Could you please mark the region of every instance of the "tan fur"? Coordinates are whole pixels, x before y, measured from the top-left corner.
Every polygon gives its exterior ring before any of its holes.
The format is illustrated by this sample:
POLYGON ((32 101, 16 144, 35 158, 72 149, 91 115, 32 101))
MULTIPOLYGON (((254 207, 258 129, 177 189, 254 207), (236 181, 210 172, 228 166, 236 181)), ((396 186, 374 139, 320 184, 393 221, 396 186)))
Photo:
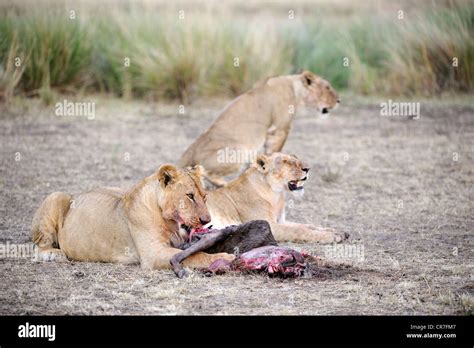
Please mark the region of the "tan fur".
POLYGON ((269 156, 259 155, 255 163, 240 176, 223 187, 208 193, 207 205, 212 217, 212 224, 216 229, 232 224, 239 224, 250 220, 261 219, 267 220, 270 224, 274 235, 277 241, 334 243, 342 241, 346 236, 329 228, 320 228, 311 225, 285 221, 285 197, 289 193, 288 182, 296 180, 302 185, 309 169, 298 159, 294 156, 280 153, 275 153, 269 156))
POLYGON ((221 186, 226 183, 223 177, 240 172, 245 163, 219 160, 219 151, 225 151, 226 147, 230 151, 249 154, 249 157, 255 157, 257 153, 269 154, 281 151, 286 141, 296 109, 300 106, 304 105, 316 107, 320 110, 334 108, 339 103, 338 96, 327 81, 309 71, 305 71, 300 74, 274 77, 270 78, 256 85, 253 89, 237 98, 226 107, 207 131, 200 135, 196 141, 189 146, 182 156, 178 164, 183 167, 199 164, 206 168, 206 178, 216 186, 221 186))
MULTIPOLYGON (((164 165, 154 174, 144 179, 128 191, 117 188, 102 188, 72 197, 60 192, 54 193, 47 197, 34 215, 32 227, 33 240, 38 246, 42 260, 70 259, 82 261, 100 262, 139 263, 146 269, 155 269, 170 268, 170 258, 181 251, 174 247, 187 237, 187 233, 178 227, 181 223, 194 228, 198 228, 211 219, 205 203, 206 196, 201 183, 202 168, 179 169, 172 165, 164 165)), ((227 254, 208 254, 201 252, 186 259, 183 265, 194 268, 205 268, 218 259, 234 260, 234 256, 227 254)))

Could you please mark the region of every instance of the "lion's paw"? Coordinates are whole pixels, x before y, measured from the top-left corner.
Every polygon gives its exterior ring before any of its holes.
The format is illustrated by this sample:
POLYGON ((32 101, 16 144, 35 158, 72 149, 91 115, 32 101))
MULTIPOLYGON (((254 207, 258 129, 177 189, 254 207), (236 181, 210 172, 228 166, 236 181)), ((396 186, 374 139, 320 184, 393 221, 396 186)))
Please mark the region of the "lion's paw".
POLYGON ((213 254, 213 261, 215 261, 221 259, 225 260, 226 261, 231 262, 235 260, 236 256, 232 254, 224 253, 216 253, 218 254, 213 254))
POLYGON ((47 262, 52 261, 59 262, 63 262, 67 261, 67 258, 63 251, 59 249, 48 249, 50 250, 46 250, 38 251, 37 255, 36 260, 42 262, 47 262))
POLYGON ((350 234, 346 233, 339 232, 331 228, 318 228, 312 231, 315 233, 315 240, 321 244, 325 244, 340 243, 347 239, 348 239, 349 235, 350 234))
POLYGON ((189 272, 187 271, 183 268, 181 269, 176 273, 177 277, 181 279, 189 276, 189 272))

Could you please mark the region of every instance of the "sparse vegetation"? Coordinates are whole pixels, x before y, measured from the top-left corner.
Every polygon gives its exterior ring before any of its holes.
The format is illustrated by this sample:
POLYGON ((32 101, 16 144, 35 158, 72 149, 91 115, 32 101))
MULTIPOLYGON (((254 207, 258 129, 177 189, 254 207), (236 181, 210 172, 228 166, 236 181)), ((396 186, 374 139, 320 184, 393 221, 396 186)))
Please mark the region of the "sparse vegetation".
POLYGON ((335 168, 337 169, 332 169, 328 167, 327 167, 323 173, 321 175, 321 179, 326 183, 332 183, 336 182, 340 179, 341 175, 341 171, 339 167, 335 168))
POLYGON ((460 308, 459 310, 459 314, 464 315, 474 315, 474 298, 472 294, 467 293, 463 293, 458 295, 458 299, 460 308))
POLYGON ((160 2, 104 4, 80 3, 75 10, 75 18, 71 19, 70 8, 55 2, 36 4, 32 2, 17 3, 7 1, 1 5, 0 20, 0 94, 5 100, 15 93, 30 96, 52 88, 62 92, 99 91, 125 97, 166 98, 186 100, 195 95, 236 95, 249 88, 258 80, 271 75, 295 72, 300 68, 310 69, 324 76, 338 89, 350 89, 353 93, 403 95, 435 95, 445 92, 472 92, 474 84, 474 3, 467 1, 428 2, 419 4, 403 1, 397 6, 379 2, 372 8, 345 4, 306 3, 250 8, 232 2, 224 6, 207 6, 204 10, 191 7, 185 11, 185 19, 179 19, 179 9, 160 2), (295 19, 288 20, 288 7, 295 8, 295 19), (21 66, 13 66, 15 57, 21 59, 21 66), (403 9, 403 18, 399 19, 398 8, 403 9))

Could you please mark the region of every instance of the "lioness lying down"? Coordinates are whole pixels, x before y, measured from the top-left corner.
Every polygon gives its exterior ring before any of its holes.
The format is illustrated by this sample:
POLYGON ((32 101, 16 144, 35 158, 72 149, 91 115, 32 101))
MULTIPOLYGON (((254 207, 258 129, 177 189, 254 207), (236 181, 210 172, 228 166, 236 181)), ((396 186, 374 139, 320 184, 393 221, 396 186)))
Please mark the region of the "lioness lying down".
MULTIPOLYGON (((162 165, 156 173, 144 179, 127 191, 116 188, 104 188, 81 194, 73 197, 65 193, 56 192, 48 196, 35 213, 32 224, 32 238, 39 248, 39 255, 41 260, 70 259, 84 261, 132 263, 140 263, 143 268, 152 269, 171 268, 170 261, 173 256, 182 251, 174 247, 183 243, 195 229, 200 228, 211 220, 205 202, 206 196, 201 183, 202 168, 179 169, 171 165, 162 165)), ((184 266, 195 268, 207 268, 214 261, 220 259, 231 261, 236 257, 226 253, 208 254, 201 251, 187 258, 184 262, 184 266)))
POLYGON ((199 136, 186 150, 177 164, 182 167, 200 164, 206 168, 206 179, 217 187, 225 184, 225 176, 241 172, 243 166, 249 157, 255 157, 258 152, 268 154, 281 151, 286 141, 296 109, 301 105, 314 106, 323 114, 327 113, 340 102, 336 93, 327 81, 309 71, 305 71, 300 74, 274 77, 270 78, 246 93, 240 96, 226 106, 209 129, 199 136))
POLYGON ((270 155, 259 155, 255 163, 236 179, 221 188, 208 192, 207 206, 211 215, 213 228, 220 229, 230 225, 236 225, 253 220, 265 220, 269 222, 274 236, 277 241, 334 243, 346 239, 347 235, 335 231, 329 228, 316 227, 312 225, 286 221, 285 214, 285 198, 288 193, 303 194, 304 190, 304 184, 308 176, 309 168, 294 156, 280 153, 274 153, 270 155))

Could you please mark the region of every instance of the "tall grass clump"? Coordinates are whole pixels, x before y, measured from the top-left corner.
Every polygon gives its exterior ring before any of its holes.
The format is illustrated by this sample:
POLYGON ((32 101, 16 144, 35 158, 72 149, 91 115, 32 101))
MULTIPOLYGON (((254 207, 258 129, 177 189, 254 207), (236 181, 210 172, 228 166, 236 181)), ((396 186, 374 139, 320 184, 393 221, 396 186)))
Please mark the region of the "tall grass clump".
POLYGON ((291 64, 291 51, 286 42, 280 41, 276 30, 263 30, 250 26, 229 24, 224 21, 214 20, 206 13, 195 19, 181 21, 171 16, 162 16, 157 19, 153 14, 133 13, 126 16, 118 13, 113 19, 99 24, 98 41, 94 55, 96 80, 101 88, 120 95, 129 94, 136 96, 154 98, 166 98, 186 100, 195 95, 237 94, 251 87, 256 79, 288 71, 291 64), (130 65, 126 65, 125 59, 129 59, 130 65))
POLYGON ((473 91, 474 84, 474 3, 470 2, 463 5, 455 4, 451 7, 431 11, 423 17, 419 16, 409 24, 400 26, 399 35, 393 37, 391 41, 387 43, 387 60, 384 68, 388 71, 387 80, 393 81, 385 87, 386 91, 393 94, 414 94, 434 95, 450 90, 464 92, 473 91))
POLYGON ((346 47, 343 42, 344 34, 318 20, 312 23, 302 23, 292 30, 289 30, 285 40, 293 42, 295 46, 293 59, 294 65, 297 69, 308 69, 330 80, 333 86, 339 89, 343 89, 348 87, 350 75, 350 69, 343 67, 343 59, 347 56, 346 47))
POLYGON ((23 74, 25 69, 25 65, 15 66, 21 63, 21 54, 19 51, 18 42, 16 37, 13 37, 5 49, 5 55, 0 64, 0 101, 8 101, 12 97, 19 82, 23 74))
POLYGON ((468 92, 473 90, 474 74, 474 2, 450 2, 446 5, 437 5, 421 7, 406 14, 404 19, 400 20, 396 17, 396 12, 388 13, 374 13, 346 19, 344 25, 317 17, 307 21, 291 34, 296 45, 294 60, 296 65, 307 67, 321 74, 332 82, 335 87, 365 94, 416 95, 436 95, 445 91, 468 92), (344 67, 344 60, 349 63, 344 67))
POLYGON ((24 93, 31 95, 39 94, 40 90, 47 90, 52 87, 62 90, 81 87, 87 76, 90 65, 91 49, 87 31, 78 20, 72 20, 67 17, 66 13, 50 9, 43 9, 35 8, 35 10, 22 9, 18 10, 7 10, 1 13, 0 18, 1 25, 0 27, 2 39, 0 46, 0 60, 4 69, 10 67, 11 59, 20 58, 20 64, 16 70, 17 77, 21 73, 21 77, 17 85, 24 93))
POLYGON ((354 93, 396 95, 436 95, 446 92, 472 93, 474 86, 474 2, 462 1, 408 3, 404 20, 397 19, 397 12, 387 3, 378 0, 376 7, 352 5, 348 8, 338 9, 339 4, 307 3, 294 20, 287 20, 285 10, 276 5, 246 8, 244 4, 233 2, 220 6, 207 6, 186 10, 186 19, 179 19, 176 6, 153 2, 83 3, 77 9, 77 19, 70 19, 68 8, 62 3, 49 1, 40 5, 33 2, 16 3, 11 0, 0 5, 0 98, 6 99, 15 94, 44 96, 48 100, 54 92, 103 92, 126 98, 177 99, 187 102, 196 96, 237 95, 252 87, 256 82, 268 76, 292 73, 300 69, 309 69, 328 79, 337 90, 349 89, 354 93), (18 58, 22 62, 20 66, 14 65, 18 58))

